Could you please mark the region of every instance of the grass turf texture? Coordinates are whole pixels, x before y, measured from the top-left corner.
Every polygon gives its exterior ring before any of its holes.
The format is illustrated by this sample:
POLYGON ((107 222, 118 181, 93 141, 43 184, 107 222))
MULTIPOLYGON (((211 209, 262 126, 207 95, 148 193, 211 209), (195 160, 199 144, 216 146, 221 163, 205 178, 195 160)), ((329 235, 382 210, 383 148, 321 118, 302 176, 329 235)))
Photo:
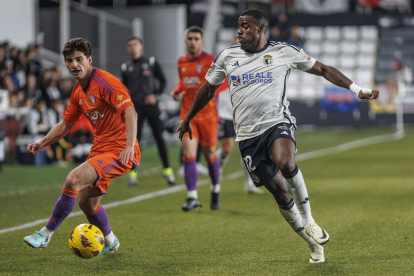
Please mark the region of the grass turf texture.
MULTIPOLYGON (((401 140, 368 146, 341 153, 298 162, 307 183, 314 218, 331 236, 331 242, 325 245, 326 262, 322 264, 308 264, 310 254, 306 243, 297 236, 280 214, 272 196, 267 192, 263 195, 249 195, 243 192, 243 178, 222 182, 222 205, 220 210, 212 211, 208 208, 210 198, 209 185, 199 187, 199 197, 205 207, 196 212, 183 213, 180 208, 186 196, 184 191, 106 210, 111 226, 121 243, 120 251, 88 260, 79 259, 68 249, 68 237, 71 230, 79 224, 87 222, 84 216, 68 218, 54 235, 49 246, 42 250, 35 250, 23 243, 23 237, 40 229, 42 225, 9 233, 0 234, 0 274, 11 275, 22 274, 155 275, 409 275, 414 273, 412 261, 413 236, 412 185, 414 177, 412 162, 414 147, 414 128, 406 129, 406 137, 401 140)), ((0 229, 7 228, 50 216, 53 207, 60 194, 65 177, 72 168, 5 165, 0 175, 0 229)), ((335 129, 306 133, 297 132, 298 154, 332 146, 375 135, 390 133, 392 129, 381 128, 367 130, 335 129)), ((102 203, 107 203, 162 189, 168 187, 159 172, 139 178, 139 187, 129 188, 125 176, 116 179, 112 182, 107 196, 103 198, 102 203)), ((145 170, 159 165, 158 155, 153 147, 144 149, 140 170, 145 170)), ((224 171, 224 175, 240 170, 238 145, 224 171)), ((178 148, 170 148, 170 155, 175 170, 178 166, 178 148)), ((178 177, 178 183, 184 182, 178 177)))

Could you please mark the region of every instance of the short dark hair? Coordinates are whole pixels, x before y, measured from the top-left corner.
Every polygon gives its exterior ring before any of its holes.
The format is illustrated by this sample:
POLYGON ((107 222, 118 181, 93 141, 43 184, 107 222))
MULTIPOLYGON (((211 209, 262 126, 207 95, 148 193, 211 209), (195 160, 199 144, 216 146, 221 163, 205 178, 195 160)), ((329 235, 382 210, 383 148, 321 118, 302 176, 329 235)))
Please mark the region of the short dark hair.
POLYGON ((79 51, 85 54, 86 58, 87 57, 91 56, 91 43, 85 39, 81 38, 74 38, 65 43, 65 44, 64 48, 62 52, 64 58, 69 55, 75 52, 75 51, 79 51))
POLYGON ((185 34, 189 33, 190 32, 197 32, 201 34, 201 37, 203 37, 203 29, 201 27, 194 25, 186 29, 185 34))
POLYGON ((245 11, 239 16, 251 16, 257 21, 258 25, 263 24, 267 30, 269 24, 269 20, 267 14, 262 11, 258 9, 250 9, 245 11))
POLYGON ((130 36, 128 36, 126 40, 127 43, 132 40, 136 40, 135 39, 139 41, 140 41, 140 42, 143 46, 143 42, 142 38, 132 35, 130 36))

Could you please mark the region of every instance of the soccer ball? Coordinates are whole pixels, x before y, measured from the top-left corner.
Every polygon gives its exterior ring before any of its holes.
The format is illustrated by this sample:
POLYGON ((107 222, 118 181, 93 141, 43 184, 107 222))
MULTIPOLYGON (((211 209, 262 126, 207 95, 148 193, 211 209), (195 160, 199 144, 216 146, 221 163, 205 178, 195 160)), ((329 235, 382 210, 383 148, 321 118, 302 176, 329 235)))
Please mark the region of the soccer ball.
POLYGON ((91 224, 81 224, 74 229, 70 234, 69 239, 69 247, 74 254, 81 258, 89 259, 98 256, 102 250, 104 246, 104 237, 102 231, 97 227, 91 224))

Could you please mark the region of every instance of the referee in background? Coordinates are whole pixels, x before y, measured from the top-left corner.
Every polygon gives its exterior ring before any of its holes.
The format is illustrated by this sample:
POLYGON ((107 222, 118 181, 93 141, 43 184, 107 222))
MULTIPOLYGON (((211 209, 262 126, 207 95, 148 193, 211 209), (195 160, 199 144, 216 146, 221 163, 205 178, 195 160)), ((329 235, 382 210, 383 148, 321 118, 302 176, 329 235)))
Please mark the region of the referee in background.
MULTIPOLYGON (((166 145, 162 135, 164 128, 163 122, 160 119, 160 111, 158 105, 157 96, 163 92, 166 84, 166 80, 160 66, 154 57, 147 58, 143 56, 143 42, 141 38, 134 36, 127 37, 127 50, 131 57, 131 60, 121 65, 122 82, 128 89, 130 93, 132 101, 138 114, 137 138, 140 143, 142 128, 145 117, 151 128, 158 147, 159 154, 161 158, 164 167, 163 176, 171 186, 175 184, 175 179, 173 171, 169 163, 166 145)), ((137 176, 136 167, 129 172, 129 185, 133 186, 137 185, 137 176)))

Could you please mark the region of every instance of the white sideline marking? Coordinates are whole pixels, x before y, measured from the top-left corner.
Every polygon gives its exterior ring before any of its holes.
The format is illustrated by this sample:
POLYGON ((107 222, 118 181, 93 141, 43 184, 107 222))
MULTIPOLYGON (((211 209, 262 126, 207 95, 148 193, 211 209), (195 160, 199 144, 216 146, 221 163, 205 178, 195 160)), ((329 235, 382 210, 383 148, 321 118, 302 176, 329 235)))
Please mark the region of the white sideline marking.
MULTIPOLYGON (((354 141, 337 146, 296 155, 296 161, 302 161, 318 157, 343 152, 352 149, 374 144, 402 139, 404 136, 404 131, 400 131, 392 134, 381 135, 354 141)), ((102 205, 106 209, 107 209, 133 203, 152 198, 177 192, 178 191, 185 190, 186 186, 183 184, 173 187, 141 195, 129 199, 118 201, 102 205)), ((46 218, 27 223, 19 226, 0 230, 0 234, 11 232, 35 226, 39 224, 47 223, 50 218, 46 218)), ((243 175, 244 171, 237 171, 237 172, 224 176, 223 179, 235 179, 243 175)), ((209 179, 205 179, 198 182, 198 186, 202 186, 207 184, 211 181, 209 179)), ((76 212, 72 212, 68 217, 83 215, 83 211, 78 211, 76 212)))

